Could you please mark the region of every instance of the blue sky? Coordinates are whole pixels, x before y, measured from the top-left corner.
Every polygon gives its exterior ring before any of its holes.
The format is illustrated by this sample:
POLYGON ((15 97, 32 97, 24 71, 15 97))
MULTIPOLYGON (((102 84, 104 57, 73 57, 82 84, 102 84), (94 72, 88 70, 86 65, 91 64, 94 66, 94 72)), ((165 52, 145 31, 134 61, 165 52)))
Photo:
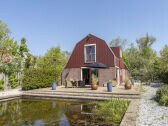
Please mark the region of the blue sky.
POLYGON ((148 32, 150 36, 151 35, 155 36, 157 40, 153 47, 154 49, 158 51, 166 44, 168 44, 168 0, 1 0, 0 13, 0 19, 4 21, 8 26, 12 33, 11 36, 19 42, 22 37, 26 37, 28 46, 32 54, 37 55, 43 55, 46 51, 52 47, 56 46, 60 46, 62 50, 72 51, 76 43, 88 34, 90 33, 95 35, 103 39, 108 43, 110 41, 114 38, 119 37, 124 38, 131 42, 135 42, 136 39, 143 36, 148 32))

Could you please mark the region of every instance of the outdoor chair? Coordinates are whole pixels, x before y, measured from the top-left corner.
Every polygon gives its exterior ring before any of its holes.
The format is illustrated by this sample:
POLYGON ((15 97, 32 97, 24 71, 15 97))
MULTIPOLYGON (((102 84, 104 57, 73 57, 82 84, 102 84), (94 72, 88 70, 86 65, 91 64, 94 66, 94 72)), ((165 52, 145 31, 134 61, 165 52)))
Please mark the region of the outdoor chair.
POLYGON ((85 81, 80 80, 79 82, 78 80, 78 86, 81 87, 85 87, 85 81))
POLYGON ((71 81, 72 87, 72 88, 77 87, 77 82, 75 81, 71 81))

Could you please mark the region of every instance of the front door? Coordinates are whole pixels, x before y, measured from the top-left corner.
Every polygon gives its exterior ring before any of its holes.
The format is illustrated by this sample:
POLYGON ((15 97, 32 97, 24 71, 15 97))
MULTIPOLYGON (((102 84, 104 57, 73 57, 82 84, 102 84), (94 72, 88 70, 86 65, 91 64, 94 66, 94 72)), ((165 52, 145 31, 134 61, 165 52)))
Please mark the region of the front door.
POLYGON ((85 84, 86 85, 90 85, 92 81, 92 79, 93 73, 97 78, 98 76, 98 69, 92 68, 83 68, 82 71, 82 78, 85 84))
POLYGON ((83 69, 82 70, 82 80, 84 81, 85 85, 89 85, 90 83, 90 69, 86 68, 85 68, 83 69))

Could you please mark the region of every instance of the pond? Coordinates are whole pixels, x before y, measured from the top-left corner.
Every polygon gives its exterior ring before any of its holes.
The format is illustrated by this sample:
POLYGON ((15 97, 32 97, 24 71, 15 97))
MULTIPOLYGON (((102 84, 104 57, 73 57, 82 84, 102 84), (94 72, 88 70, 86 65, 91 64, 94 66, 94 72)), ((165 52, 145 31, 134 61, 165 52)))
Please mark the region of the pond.
MULTIPOLYGON (((99 117, 95 119, 93 114, 92 111, 94 108, 96 106, 87 102, 68 101, 52 100, 45 100, 39 99, 41 100, 35 99, 16 99, 10 101, 0 102, 0 126, 98 126, 113 125, 113 122, 108 123, 99 118, 99 117)), ((114 125, 120 125, 115 123, 114 125)))

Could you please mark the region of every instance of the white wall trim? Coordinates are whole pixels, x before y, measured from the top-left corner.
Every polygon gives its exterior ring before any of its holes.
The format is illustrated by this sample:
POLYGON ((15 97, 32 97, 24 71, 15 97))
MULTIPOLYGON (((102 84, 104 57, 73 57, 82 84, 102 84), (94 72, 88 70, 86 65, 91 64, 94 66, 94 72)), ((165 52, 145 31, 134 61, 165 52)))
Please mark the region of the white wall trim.
POLYGON ((95 45, 97 44, 86 44, 83 46, 90 46, 95 45))

